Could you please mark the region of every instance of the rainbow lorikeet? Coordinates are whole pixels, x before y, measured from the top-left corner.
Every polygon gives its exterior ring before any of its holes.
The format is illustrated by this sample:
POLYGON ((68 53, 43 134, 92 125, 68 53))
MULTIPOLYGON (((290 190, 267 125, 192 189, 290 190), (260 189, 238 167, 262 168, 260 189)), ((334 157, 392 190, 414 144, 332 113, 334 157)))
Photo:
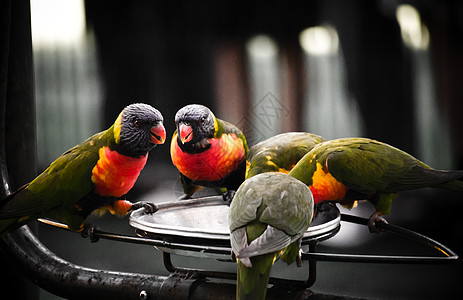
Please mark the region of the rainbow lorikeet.
POLYGON ((158 144, 164 143, 166 134, 161 113, 150 105, 138 103, 125 107, 112 126, 108 129, 94 135, 83 142, 67 151, 51 163, 49 167, 32 181, 0 201, 0 233, 2 234, 19 227, 34 219, 41 218, 50 218, 66 224, 70 230, 78 232, 84 230, 84 223, 89 215, 96 209, 106 208, 113 213, 124 215, 143 204, 131 202, 124 200, 124 196, 134 185, 147 160, 149 151, 158 144))
POLYGON ((317 145, 299 161, 289 174, 307 184, 312 191, 315 203, 327 200, 339 201, 345 204, 352 204, 357 200, 367 199, 375 206, 376 212, 371 216, 369 225, 371 231, 377 231, 374 224, 378 221, 386 221, 380 216, 390 214, 392 202, 400 191, 416 189, 427 187, 445 188, 463 192, 463 170, 435 170, 407 153, 387 144, 365 138, 343 138, 324 142, 317 145))
POLYGON ((307 230, 312 220, 314 202, 309 188, 302 182, 284 173, 272 172, 267 172, 253 176, 247 180, 239 187, 231 204, 229 218, 230 237, 232 249, 237 258, 237 278, 236 299, 265 299, 271 268, 276 259, 280 258, 289 264, 297 260, 299 265, 301 264, 300 253, 301 238, 307 230))
POLYGON ((273 171, 287 173, 295 166, 297 162, 317 144, 326 140, 318 135, 304 132, 288 132, 273 136, 251 147, 247 156, 247 160, 246 179, 261 173, 273 171))
POLYGON ((176 114, 175 118, 176 130, 173 135, 171 143, 171 156, 173 164, 178 168, 184 192, 183 198, 189 198, 201 187, 211 187, 222 191, 227 190, 236 190, 245 179, 246 159, 248 148, 245 136, 236 126, 215 117, 211 110, 202 105, 192 104, 181 108, 176 114))

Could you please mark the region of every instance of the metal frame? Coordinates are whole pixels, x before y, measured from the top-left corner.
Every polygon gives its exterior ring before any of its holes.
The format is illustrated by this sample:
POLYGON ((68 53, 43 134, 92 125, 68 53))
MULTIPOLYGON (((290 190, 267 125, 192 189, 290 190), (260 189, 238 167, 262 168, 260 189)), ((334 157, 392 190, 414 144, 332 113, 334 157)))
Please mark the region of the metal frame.
MULTIPOLYGON (((326 253, 317 252, 317 247, 319 243, 336 235, 340 228, 339 226, 330 232, 305 242, 308 246, 308 251, 302 253, 302 259, 308 261, 309 265, 309 272, 307 280, 303 281, 294 281, 278 278, 270 278, 270 283, 280 285, 295 284, 305 288, 309 288, 315 283, 316 279, 317 261, 325 261, 351 263, 376 263, 399 264, 427 264, 450 263, 454 262, 458 259, 458 255, 448 247, 428 237, 413 231, 389 223, 379 222, 377 226, 383 231, 392 233, 413 240, 436 250, 441 256, 411 256, 389 255, 348 254, 326 253)), ((197 245, 188 244, 181 241, 177 242, 170 242, 160 239, 150 237, 130 236, 107 232, 96 229, 94 232, 94 237, 116 241, 148 245, 161 248, 174 249, 178 249, 190 251, 200 251, 204 253, 222 253, 229 251, 228 249, 221 247, 197 245)), ((179 267, 174 266, 171 259, 171 254, 162 250, 164 266, 169 272, 187 275, 194 274, 201 277, 215 278, 236 280, 236 274, 234 273, 212 271, 179 267)), ((367 226, 368 219, 346 214, 341 214, 341 221, 367 226)), ((196 202, 202 204, 215 203, 217 198, 211 197, 188 200, 186 206, 192 205, 196 202)), ((40 221, 49 225, 67 230, 67 226, 53 221, 40 219, 40 221)), ((172 205, 176 207, 182 207, 181 202, 161 203, 158 208, 163 209, 172 205)), ((230 262, 234 261, 230 252, 230 262)))
MULTIPOLYGON (((165 299, 212 299, 219 296, 227 295, 233 300, 235 286, 232 282, 218 282, 207 280, 216 278, 236 280, 236 273, 217 272, 176 267, 172 264, 170 253, 163 252, 164 265, 171 274, 169 277, 144 274, 117 272, 92 269, 72 264, 58 257, 41 244, 30 231, 26 225, 19 229, 4 236, 0 244, 1 249, 37 284, 43 288, 55 294, 68 298, 104 298, 117 297, 146 299, 150 297, 165 299)), ((392 224, 381 223, 380 228, 384 230, 409 238, 436 249, 442 256, 399 256, 365 255, 322 253, 316 251, 319 240, 309 242, 309 251, 302 254, 302 259, 309 262, 309 273, 306 281, 294 281, 277 278, 271 278, 270 282, 275 285, 275 289, 269 289, 268 299, 278 299, 278 294, 285 290, 293 293, 306 290, 314 284, 316 280, 317 261, 404 264, 402 263, 414 264, 452 263, 458 259, 457 254, 447 247, 425 236, 392 224)), ((96 229, 94 235, 99 238, 122 242, 162 247, 183 247, 187 249, 198 246, 169 242, 136 236, 128 236, 96 229)), ((366 225, 367 219, 342 214, 342 221, 359 224, 366 225)), ((45 221, 46 224, 66 230, 66 226, 55 222, 45 221)), ((205 247, 203 251, 215 251, 214 247, 205 247)), ((9 189, 4 184, 3 189, 9 189)), ((333 234, 322 239, 330 238, 333 234)))

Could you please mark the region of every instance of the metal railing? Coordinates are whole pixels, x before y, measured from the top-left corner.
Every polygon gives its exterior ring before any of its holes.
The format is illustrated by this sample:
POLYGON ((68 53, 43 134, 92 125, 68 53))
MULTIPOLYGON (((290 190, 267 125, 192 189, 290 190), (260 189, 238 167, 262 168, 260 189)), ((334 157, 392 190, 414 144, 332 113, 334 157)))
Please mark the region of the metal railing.
MULTIPOLYGON (((418 256, 384 255, 352 254, 332 253, 322 253, 315 250, 318 243, 333 236, 339 231, 339 226, 325 234, 303 242, 309 245, 309 250, 302 253, 302 259, 311 262, 321 261, 363 263, 411 264, 429 264, 450 263, 454 262, 458 259, 458 255, 452 250, 444 245, 426 236, 408 229, 395 225, 383 222, 378 222, 377 227, 383 231, 398 235, 422 244, 436 250, 436 256, 418 256)), ((174 242, 169 241, 159 238, 126 235, 95 229, 93 233, 94 237, 98 239, 104 239, 121 242, 153 246, 155 247, 188 251, 199 251, 206 254, 219 254, 226 255, 230 254, 230 262, 234 259, 231 255, 231 247, 227 247, 210 245, 199 245, 186 242, 181 240, 174 242)), ((200 270, 175 268, 170 261, 169 253, 163 252, 166 270, 173 272, 195 272, 206 276, 230 279, 236 279, 236 276, 229 273, 219 272, 211 272, 200 270)), ((178 207, 193 205, 195 202, 204 204, 209 200, 215 201, 213 196, 208 198, 199 198, 191 200, 185 205, 180 202, 168 202, 158 204, 159 208, 169 207, 167 206, 178 207)), ((341 214, 341 221, 367 226, 368 219, 356 216, 345 214, 341 214)), ((54 221, 43 219, 38 219, 43 223, 55 227, 68 230, 66 225, 54 221)), ((218 195, 217 200, 223 198, 218 195)), ((311 282, 310 278, 305 282, 311 282)))

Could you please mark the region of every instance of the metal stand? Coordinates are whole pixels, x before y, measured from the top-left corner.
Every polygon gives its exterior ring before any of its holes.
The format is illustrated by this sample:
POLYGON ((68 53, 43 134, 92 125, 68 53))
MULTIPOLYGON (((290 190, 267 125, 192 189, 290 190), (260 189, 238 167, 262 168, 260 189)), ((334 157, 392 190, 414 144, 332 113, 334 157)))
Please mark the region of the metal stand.
MULTIPOLYGON (((302 254, 302 259, 308 261, 309 265, 308 278, 304 281, 297 281, 278 278, 270 278, 270 283, 281 286, 298 286, 306 289, 312 286, 316 282, 317 276, 317 261, 324 261, 370 263, 407 264, 426 264, 449 263, 455 262, 458 258, 458 255, 446 246, 430 238, 410 230, 391 224, 383 223, 379 223, 378 226, 381 230, 405 237, 435 249, 441 255, 437 256, 400 256, 353 254, 321 253, 316 250, 319 243, 334 236, 338 233, 340 226, 334 228, 328 232, 303 241, 303 245, 308 245, 308 251, 302 254)), ((232 258, 230 247, 207 245, 199 245, 191 244, 180 239, 176 242, 171 242, 164 240, 160 237, 151 236, 147 237, 121 235, 116 233, 105 232, 97 229, 94 233, 95 237, 117 241, 131 243, 149 245, 166 250, 170 249, 190 251, 199 251, 204 254, 216 254, 229 255, 229 259, 222 259, 222 261, 227 261, 234 262, 234 258, 232 258)), ((232 273, 186 268, 174 266, 171 259, 171 254, 167 251, 163 251, 163 260, 165 268, 173 274, 181 274, 185 277, 206 278, 216 278, 232 280, 236 280, 236 274, 232 273)), ((367 226, 368 219, 345 214, 341 214, 341 221, 367 226)), ((218 197, 208 197, 210 198, 189 200, 186 204, 188 206, 193 205, 196 200, 200 205, 215 204, 219 201, 218 197)), ((51 226, 64 229, 68 226, 59 223, 47 220, 39 220, 51 226)), ((178 203, 161 203, 158 208, 163 209, 182 206, 178 203)), ((146 232, 137 231, 139 235, 147 235, 146 232)))
MULTIPOLYGON (((169 277, 150 275, 97 270, 74 265, 59 258, 43 246, 29 230, 26 225, 21 228, 4 236, 1 245, 3 251, 24 270, 34 282, 51 292, 64 297, 104 298, 113 297, 138 298, 147 299, 153 295, 162 299, 213 299, 219 296, 225 296, 232 300, 234 296, 234 283, 216 282, 207 279, 221 279, 236 280, 236 274, 176 267, 172 264, 170 252, 163 252, 164 265, 171 274, 169 277), (230 293, 225 295, 223 291, 230 293)), ((319 242, 336 234, 338 229, 315 240, 306 243, 309 247, 308 251, 302 254, 302 259, 309 261, 309 273, 306 281, 295 281, 271 277, 270 282, 275 286, 268 291, 268 299, 277 299, 283 290, 292 294, 302 295, 313 299, 317 297, 307 291, 315 282, 317 277, 317 261, 326 261, 374 263, 402 263, 420 264, 451 263, 456 261, 458 257, 451 249, 427 237, 412 231, 390 224, 380 224, 381 229, 418 241, 437 250, 442 255, 429 257, 338 254, 317 252, 317 246, 319 242)), ((124 242, 176 249, 198 250, 196 245, 191 245, 135 236, 129 236, 97 230, 93 233, 97 238, 124 242)), ((365 225, 369 220, 348 215, 342 215, 342 221, 365 225)), ((222 252, 223 248, 204 246, 202 250, 213 253, 222 252)), ((65 225, 59 223, 41 220, 48 225, 67 230, 65 225)))

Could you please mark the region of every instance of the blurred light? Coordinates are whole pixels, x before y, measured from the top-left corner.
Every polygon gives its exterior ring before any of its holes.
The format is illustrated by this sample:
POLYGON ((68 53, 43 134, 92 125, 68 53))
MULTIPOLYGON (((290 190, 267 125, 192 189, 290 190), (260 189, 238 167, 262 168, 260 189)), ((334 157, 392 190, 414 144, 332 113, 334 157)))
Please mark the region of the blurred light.
POLYGON ((257 59, 267 59, 271 58, 276 55, 278 51, 278 47, 276 43, 273 39, 266 35, 257 35, 249 40, 246 44, 246 49, 250 55, 257 59))
POLYGON ((336 31, 333 27, 329 26, 316 26, 305 29, 301 32, 299 37, 299 41, 302 47, 308 54, 313 55, 320 56, 333 54, 338 51, 339 43, 338 35, 336 31))
POLYGON ((412 5, 402 4, 397 7, 396 13, 396 17, 401 29, 401 33, 402 39, 405 45, 410 48, 416 50, 424 50, 428 48, 430 39, 429 36, 429 32, 426 25, 422 24, 420 15, 418 11, 412 5))
POLYGON ((362 136, 364 126, 362 117, 354 96, 349 91, 347 84, 347 73, 345 61, 338 43, 340 43, 337 32, 334 27, 327 25, 308 28, 302 31, 299 36, 299 41, 301 46, 304 50, 304 55, 306 75, 306 87, 304 110, 302 120, 304 130, 317 133, 329 139, 351 136, 362 136))
POLYGON ((85 16, 83 0, 31 0, 31 11, 32 33, 34 47, 45 47, 53 45, 66 46, 77 44, 83 38, 85 30, 85 16))
POLYGON ((250 124, 253 128, 252 132, 248 133, 247 139, 257 142, 280 133, 281 119, 278 112, 281 104, 278 99, 280 96, 280 73, 281 67, 278 53, 279 49, 277 43, 270 37, 266 35, 256 35, 247 41, 246 46, 246 57, 249 75, 251 94, 251 111, 250 124))

